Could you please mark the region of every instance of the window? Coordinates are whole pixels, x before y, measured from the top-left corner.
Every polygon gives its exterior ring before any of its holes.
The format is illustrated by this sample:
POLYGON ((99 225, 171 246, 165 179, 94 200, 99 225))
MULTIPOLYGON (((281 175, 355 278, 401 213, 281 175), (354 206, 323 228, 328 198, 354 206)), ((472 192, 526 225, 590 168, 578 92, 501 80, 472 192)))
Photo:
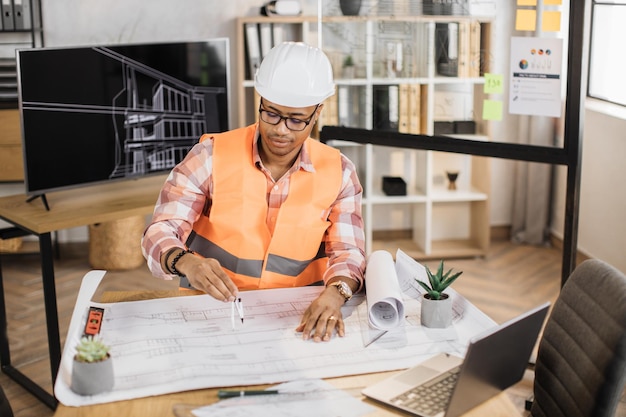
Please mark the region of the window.
POLYGON ((589 62, 588 96, 620 105, 626 107, 626 81, 624 69, 626 68, 626 49, 622 46, 626 36, 626 0, 593 0, 592 5, 591 32, 589 62))

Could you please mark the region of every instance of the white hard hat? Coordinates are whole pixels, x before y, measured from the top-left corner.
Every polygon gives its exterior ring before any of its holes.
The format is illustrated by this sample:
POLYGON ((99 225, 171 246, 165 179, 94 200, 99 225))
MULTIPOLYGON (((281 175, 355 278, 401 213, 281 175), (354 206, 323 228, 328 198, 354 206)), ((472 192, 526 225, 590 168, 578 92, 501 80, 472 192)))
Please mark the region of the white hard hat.
POLYGON ((254 86, 260 96, 276 104, 291 107, 306 107, 318 104, 335 93, 335 85, 333 81, 332 68, 327 56, 319 49, 300 42, 284 42, 271 49, 262 62, 255 76, 254 86))

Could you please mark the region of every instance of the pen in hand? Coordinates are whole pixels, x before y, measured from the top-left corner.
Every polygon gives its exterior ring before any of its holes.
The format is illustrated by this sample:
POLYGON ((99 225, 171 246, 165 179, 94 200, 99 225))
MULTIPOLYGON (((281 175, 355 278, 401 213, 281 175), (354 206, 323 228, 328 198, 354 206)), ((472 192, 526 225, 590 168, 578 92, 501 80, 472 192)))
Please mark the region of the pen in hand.
POLYGON ((244 321, 244 316, 242 300, 241 298, 237 298, 232 302, 231 307, 231 326, 234 331, 235 329, 235 309, 236 309, 240 318, 242 325, 244 321))
POLYGON ((222 399, 229 398, 249 396, 268 395, 272 395, 279 394, 279 390, 218 390, 218 398, 222 399))
POLYGON ((240 318, 243 325, 244 319, 244 314, 242 300, 241 298, 237 298, 237 299, 233 301, 236 307, 240 318))

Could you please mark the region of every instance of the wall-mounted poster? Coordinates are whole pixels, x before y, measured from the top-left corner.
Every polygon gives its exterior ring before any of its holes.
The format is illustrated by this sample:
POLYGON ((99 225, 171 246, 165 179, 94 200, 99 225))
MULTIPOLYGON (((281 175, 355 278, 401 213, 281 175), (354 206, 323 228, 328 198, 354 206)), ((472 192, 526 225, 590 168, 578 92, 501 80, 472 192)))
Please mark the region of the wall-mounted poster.
POLYGON ((562 106, 561 88, 562 76, 562 39, 547 39, 535 37, 511 37, 511 59, 510 63, 511 73, 509 103, 509 113, 513 114, 536 115, 543 116, 560 117, 562 106))

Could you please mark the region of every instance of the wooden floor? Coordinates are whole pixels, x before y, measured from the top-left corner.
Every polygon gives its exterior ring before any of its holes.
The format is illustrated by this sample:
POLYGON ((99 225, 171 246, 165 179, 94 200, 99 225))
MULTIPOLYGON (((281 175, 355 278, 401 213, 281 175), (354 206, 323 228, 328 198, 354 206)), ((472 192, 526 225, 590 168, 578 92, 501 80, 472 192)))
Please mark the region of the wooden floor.
MULTIPOLYGON (((561 276, 561 253, 558 249, 513 244, 507 241, 495 241, 485 258, 446 261, 446 267, 464 271, 463 276, 454 284, 454 288, 496 321, 501 323, 546 300, 554 302, 558 294, 561 276)), ((11 343, 12 364, 52 393, 49 366, 41 284, 39 259, 38 255, 2 255, 2 261, 8 320, 8 332, 11 343)), ((61 337, 62 342, 65 337, 82 277, 92 269, 88 263, 88 244, 73 243, 62 245, 55 269, 61 337)), ((135 270, 107 273, 101 285, 101 290, 165 289, 176 287, 176 283, 155 279, 143 266, 135 270)), ((16 417, 50 417, 54 413, 4 374, 0 374, 0 383, 10 402, 16 417)), ((524 400, 532 391, 532 373, 528 371, 524 380, 507 392, 522 411, 524 400)), ((623 396, 616 417, 626 417, 626 400, 623 396)), ((423 262, 432 268, 436 268, 436 262, 423 262)))

